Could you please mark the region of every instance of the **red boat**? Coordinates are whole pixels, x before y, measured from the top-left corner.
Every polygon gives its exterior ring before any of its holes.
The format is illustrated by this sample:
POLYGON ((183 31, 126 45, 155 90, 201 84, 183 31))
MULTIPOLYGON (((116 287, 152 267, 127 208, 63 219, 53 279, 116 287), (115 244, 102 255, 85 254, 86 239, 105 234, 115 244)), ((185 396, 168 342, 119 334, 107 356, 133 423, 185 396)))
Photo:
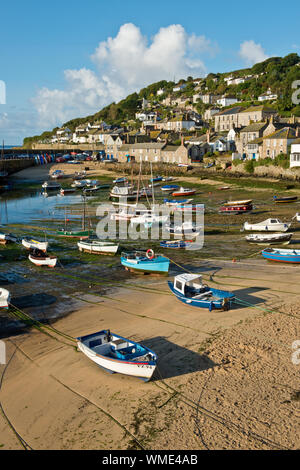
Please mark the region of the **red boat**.
POLYGON ((178 191, 172 192, 172 196, 176 197, 179 196, 185 196, 192 195, 196 193, 196 190, 192 189, 186 188, 181 187, 178 191))
POLYGON ((230 214, 240 214, 249 212, 253 210, 252 204, 246 204, 242 205, 225 205, 223 206, 219 209, 219 213, 230 214))

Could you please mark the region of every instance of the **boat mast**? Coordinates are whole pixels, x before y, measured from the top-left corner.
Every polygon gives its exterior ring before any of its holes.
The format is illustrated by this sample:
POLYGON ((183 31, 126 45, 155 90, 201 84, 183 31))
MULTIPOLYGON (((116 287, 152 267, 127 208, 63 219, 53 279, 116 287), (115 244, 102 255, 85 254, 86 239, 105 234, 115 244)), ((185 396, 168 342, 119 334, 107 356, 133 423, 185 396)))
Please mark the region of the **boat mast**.
POLYGON ((152 190, 152 194, 153 206, 153 208, 155 204, 154 191, 153 178, 152 169, 152 162, 150 162, 151 174, 152 190))
POLYGON ((85 224, 86 212, 86 208, 85 203, 86 205, 86 198, 84 193, 83 196, 84 203, 83 212, 82 227, 83 230, 85 230, 85 224))

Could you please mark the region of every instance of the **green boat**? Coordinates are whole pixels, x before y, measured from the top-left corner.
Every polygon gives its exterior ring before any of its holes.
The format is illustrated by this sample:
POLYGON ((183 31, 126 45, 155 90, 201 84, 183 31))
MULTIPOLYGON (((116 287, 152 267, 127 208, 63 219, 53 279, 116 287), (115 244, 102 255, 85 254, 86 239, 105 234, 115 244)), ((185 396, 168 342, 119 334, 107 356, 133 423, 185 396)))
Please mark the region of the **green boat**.
POLYGON ((93 230, 89 227, 90 228, 86 229, 86 204, 85 195, 83 195, 84 205, 84 207, 82 219, 82 228, 78 230, 67 230, 67 222, 70 222, 69 221, 66 216, 66 209, 65 212, 65 224, 64 228, 57 230, 56 234, 59 236, 74 238, 88 238, 93 234, 93 230))

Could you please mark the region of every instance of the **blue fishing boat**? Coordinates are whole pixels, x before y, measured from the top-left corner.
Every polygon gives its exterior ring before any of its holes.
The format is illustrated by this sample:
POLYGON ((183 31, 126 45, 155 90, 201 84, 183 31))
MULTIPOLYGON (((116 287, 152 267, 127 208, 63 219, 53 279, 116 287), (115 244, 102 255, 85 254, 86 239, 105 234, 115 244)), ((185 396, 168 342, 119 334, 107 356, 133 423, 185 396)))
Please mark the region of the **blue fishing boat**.
POLYGON ((110 373, 119 373, 137 377, 145 381, 150 381, 157 364, 157 355, 150 349, 140 344, 111 332, 108 330, 103 330, 98 332, 83 336, 77 338, 78 349, 82 351, 85 355, 99 366, 110 373))
POLYGON ((145 252, 139 251, 128 252, 126 253, 121 253, 121 264, 128 270, 133 272, 148 273, 166 275, 168 274, 170 260, 162 255, 155 255, 152 249, 150 249, 145 252))
POLYGON ((164 248, 178 249, 182 249, 186 248, 190 246, 191 242, 183 240, 166 240, 160 242, 160 246, 164 248))
POLYGON ((177 185, 172 184, 170 185, 165 185, 161 187, 161 190, 166 192, 173 191, 179 188, 179 186, 177 185))
POLYGON ((287 203, 296 202, 298 198, 297 196, 293 196, 279 197, 275 195, 273 198, 276 204, 277 203, 287 203))
POLYGON ((202 275, 194 274, 184 273, 174 277, 174 283, 168 281, 169 288, 178 299, 184 303, 195 307, 206 308, 210 310, 217 309, 229 310, 234 302, 235 295, 230 292, 212 288, 202 283, 202 275))
POLYGON ((273 248, 266 248, 266 249, 262 251, 262 256, 266 259, 270 261, 282 262, 289 263, 300 263, 300 250, 273 248))
POLYGON ((163 180, 163 177, 161 176, 157 176, 152 178, 151 177, 150 182, 158 182, 163 180))

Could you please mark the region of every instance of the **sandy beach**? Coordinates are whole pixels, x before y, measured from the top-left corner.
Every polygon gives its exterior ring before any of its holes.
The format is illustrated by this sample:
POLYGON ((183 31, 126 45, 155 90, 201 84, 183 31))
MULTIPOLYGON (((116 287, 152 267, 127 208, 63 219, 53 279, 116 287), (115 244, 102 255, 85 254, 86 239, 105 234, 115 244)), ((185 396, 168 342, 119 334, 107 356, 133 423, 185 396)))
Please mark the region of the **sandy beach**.
POLYGON ((232 291, 241 299, 250 303, 253 307, 237 306, 229 311, 208 311, 183 305, 170 294, 165 279, 142 277, 107 296, 98 297, 87 294, 82 298, 84 307, 53 324, 56 329, 74 337, 108 328, 114 332, 141 342, 155 351, 159 357, 158 369, 152 382, 144 383, 132 377, 106 373, 76 350, 74 343, 48 329, 43 332, 32 329, 23 334, 5 339, 8 364, 0 366, 1 381, 0 400, 4 415, 0 413, 0 444, 2 449, 21 449, 25 447, 38 449, 299 449, 299 434, 297 430, 299 414, 299 366, 292 362, 292 343, 300 338, 299 323, 300 312, 299 269, 289 266, 274 267, 260 260, 246 262, 202 262, 198 270, 206 277, 232 291))

